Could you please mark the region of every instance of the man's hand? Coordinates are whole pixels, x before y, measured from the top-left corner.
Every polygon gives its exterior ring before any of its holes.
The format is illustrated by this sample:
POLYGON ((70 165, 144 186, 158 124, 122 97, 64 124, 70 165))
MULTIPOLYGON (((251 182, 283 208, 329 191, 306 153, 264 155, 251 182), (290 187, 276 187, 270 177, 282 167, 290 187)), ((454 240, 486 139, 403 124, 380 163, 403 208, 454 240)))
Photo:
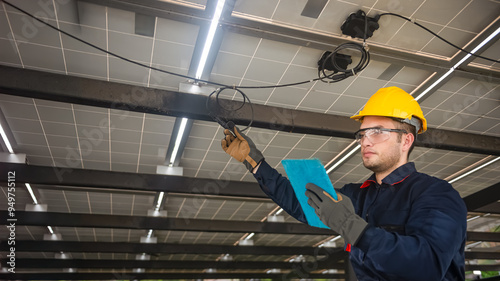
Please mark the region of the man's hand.
POLYGON ((225 138, 221 142, 222 147, 225 152, 230 155, 238 161, 244 163, 248 170, 252 172, 255 167, 265 158, 260 151, 256 147, 252 140, 244 134, 239 132, 236 126, 234 126, 233 131, 226 129, 224 130, 225 138), (234 135, 231 133, 234 132, 234 135))
POLYGON ((306 185, 306 190, 305 194, 308 198, 308 204, 315 209, 316 213, 323 223, 342 236, 346 242, 352 245, 355 245, 367 226, 367 223, 355 213, 353 205, 350 199, 346 196, 342 196, 342 193, 337 193, 338 197, 337 201, 329 194, 321 188, 311 182, 306 185))

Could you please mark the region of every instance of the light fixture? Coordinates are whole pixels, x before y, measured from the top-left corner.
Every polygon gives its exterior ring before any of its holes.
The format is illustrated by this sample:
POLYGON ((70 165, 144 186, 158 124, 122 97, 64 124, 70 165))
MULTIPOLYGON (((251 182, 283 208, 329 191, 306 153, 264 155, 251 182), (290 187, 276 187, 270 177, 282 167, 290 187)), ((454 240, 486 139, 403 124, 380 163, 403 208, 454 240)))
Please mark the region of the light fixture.
POLYGON ((473 173, 495 162, 499 160, 500 160, 500 156, 499 156, 490 161, 479 166, 449 181, 447 181, 451 184, 473 173))
POLYGON ((454 71, 454 68, 451 68, 443 75, 426 89, 418 96, 414 99, 417 101, 423 97, 424 96, 437 85, 447 77, 454 71))
POLYGON ((188 120, 187 118, 182 118, 178 131, 174 146, 170 159, 170 165, 172 166, 174 164, 182 139, 188 120))
MULTIPOLYGON (((345 161, 353 154, 359 150, 361 146, 359 145, 358 144, 355 148, 350 151, 343 157, 337 162, 330 167, 326 172, 328 174, 345 161)), ((342 152, 339 155, 339 156, 343 154, 342 153, 351 147, 353 147, 351 146, 357 142, 353 142, 342 152)), ((331 161, 330 162, 334 161, 338 156, 331 161)))
POLYGON ((3 141, 9 152, 9 153, 13 154, 14 152, 11 144, 9 140, 8 139, 6 132, 5 132, 3 127, 1 123, 0 124, 0 133, 2 137, 3 141))
MULTIPOLYGON (((201 79, 205 68, 207 63, 208 57, 213 44, 217 29, 225 4, 225 0, 218 0, 215 7, 214 14, 210 23, 210 26, 206 35, 205 39, 194 77, 197 79, 201 79)), ((175 138, 174 146, 170 155, 169 164, 167 164, 171 167, 177 166, 176 159, 177 155, 182 148, 182 142, 185 131, 190 131, 191 124, 187 118, 182 118, 182 120, 176 134, 171 135, 175 138)), ((192 67, 190 67, 190 73, 193 69, 195 64, 194 62, 192 67)))
POLYGON ((38 203, 36 196, 35 196, 31 187, 29 183, 25 183, 25 185, 28 191, 32 198, 34 206, 35 205, 39 204, 38 203))
POLYGON ((0 110, 0 134, 2 138, 3 142, 9 153, 14 154, 14 149, 12 148, 16 146, 16 144, 15 139, 9 126, 6 118, 1 109, 0 110))
POLYGON ((342 236, 338 235, 333 238, 327 241, 325 241, 318 245, 318 247, 330 246, 329 247, 333 246, 333 244, 332 243, 340 239, 341 237, 342 236))
POLYGON ((467 250, 481 244, 482 243, 484 242, 482 241, 478 241, 476 242, 475 242, 465 246, 466 251, 467 250))
POLYGON ((159 210, 161 206, 162 201, 164 196, 164 192, 162 192, 164 191, 160 192, 158 198, 157 203, 155 207, 155 211, 159 211, 159 210))
POLYGON ((340 239, 342 237, 339 235, 335 237, 328 241, 330 242, 334 242, 340 239))
POLYGON ((459 66, 473 54, 475 53, 481 48, 495 37, 500 33, 500 27, 498 28, 484 40, 479 44, 469 53, 456 64, 455 65, 453 68, 457 68, 459 66))
POLYGON ((494 38, 500 33, 500 27, 499 27, 471 51, 466 55, 458 62, 443 75, 437 80, 433 83, 419 95, 415 98, 416 101, 420 100, 425 95, 447 77, 456 69, 480 49, 486 44, 494 38))
POLYGON ((467 222, 469 222, 476 219, 480 218, 482 216, 477 215, 479 216, 470 217, 472 218, 467 219, 467 222))
POLYGON ((281 208, 274 214, 277 215, 281 214, 284 210, 281 208))
POLYGON ((49 230, 50 234, 54 234, 54 232, 51 226, 47 226, 48 230, 49 230))
POLYGON ((256 233, 252 233, 248 235, 244 240, 248 240, 252 238, 255 234, 256 233))
POLYGON ((223 9, 224 8, 225 0, 218 0, 216 7, 206 39, 202 52, 198 66, 195 76, 196 79, 200 79, 202 75, 212 44, 223 9))
POLYGON ((151 238, 154 230, 152 229, 150 229, 146 237, 149 238, 151 238))

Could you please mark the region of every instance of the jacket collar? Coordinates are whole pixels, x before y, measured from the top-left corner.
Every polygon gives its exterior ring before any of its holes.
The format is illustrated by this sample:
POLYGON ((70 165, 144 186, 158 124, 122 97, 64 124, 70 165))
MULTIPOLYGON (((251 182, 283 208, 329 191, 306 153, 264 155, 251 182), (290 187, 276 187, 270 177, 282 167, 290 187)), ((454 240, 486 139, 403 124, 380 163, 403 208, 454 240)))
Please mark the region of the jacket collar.
MULTIPOLYGON (((399 167, 390 174, 383 179, 382 181, 383 185, 384 183, 392 186, 393 185, 397 184, 403 181, 411 174, 416 171, 415 166, 413 162, 409 162, 399 167)), ((375 174, 372 174, 370 178, 365 181, 360 187, 361 188, 365 188, 370 186, 371 184, 376 183, 376 179, 375 174)))

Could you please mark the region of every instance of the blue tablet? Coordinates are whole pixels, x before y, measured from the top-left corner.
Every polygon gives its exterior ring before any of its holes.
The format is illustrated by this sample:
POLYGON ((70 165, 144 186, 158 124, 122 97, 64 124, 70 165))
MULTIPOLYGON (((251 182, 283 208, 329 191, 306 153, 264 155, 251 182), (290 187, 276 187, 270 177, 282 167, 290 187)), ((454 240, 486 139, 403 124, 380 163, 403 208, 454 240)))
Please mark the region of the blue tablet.
POLYGON ((283 166, 295 192, 297 198, 304 212, 309 225, 322 228, 328 228, 320 219, 316 214, 314 209, 307 203, 308 198, 305 194, 307 183, 313 183, 320 187, 330 194, 337 201, 337 195, 324 167, 319 159, 287 159, 281 161, 283 166))

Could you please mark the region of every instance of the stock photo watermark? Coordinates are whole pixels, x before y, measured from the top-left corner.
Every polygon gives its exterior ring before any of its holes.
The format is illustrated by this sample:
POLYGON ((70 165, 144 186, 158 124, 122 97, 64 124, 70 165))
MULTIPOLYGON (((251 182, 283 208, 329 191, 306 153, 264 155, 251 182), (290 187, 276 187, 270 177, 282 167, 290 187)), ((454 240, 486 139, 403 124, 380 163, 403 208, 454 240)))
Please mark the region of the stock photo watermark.
POLYGON ((11 273, 15 273, 16 265, 16 247, 15 249, 16 241, 16 224, 17 220, 15 211, 16 211, 16 171, 8 171, 7 176, 7 211, 8 217, 6 220, 5 224, 9 232, 7 240, 8 249, 7 260, 7 264, 8 266, 7 271, 11 273))

